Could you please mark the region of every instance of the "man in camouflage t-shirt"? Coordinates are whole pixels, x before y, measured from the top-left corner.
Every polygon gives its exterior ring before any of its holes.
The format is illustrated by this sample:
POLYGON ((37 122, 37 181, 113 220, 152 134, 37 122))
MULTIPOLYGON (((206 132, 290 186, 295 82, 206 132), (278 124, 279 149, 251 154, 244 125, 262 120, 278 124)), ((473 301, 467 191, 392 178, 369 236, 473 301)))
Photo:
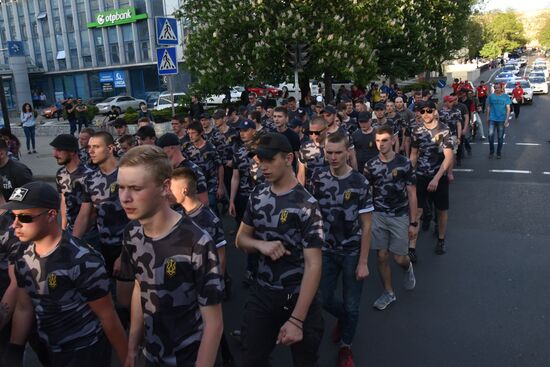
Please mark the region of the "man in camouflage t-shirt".
POLYGON ((16 236, 28 245, 19 247, 15 262, 15 273, 19 289, 16 310, 13 321, 13 328, 19 332, 12 336, 12 343, 22 346, 32 324, 33 314, 36 318, 38 333, 47 346, 52 366, 106 366, 110 364, 110 351, 105 336, 114 347, 121 364, 126 359, 127 349, 127 338, 114 308, 109 290, 109 280, 101 255, 88 245, 62 230, 57 221, 60 203, 60 197, 54 188, 45 182, 36 181, 16 189, 10 198, 9 202, 1 207, 12 211, 14 219, 13 224, 16 236))
POLYGON ((152 146, 140 146, 131 150, 121 159, 118 179, 121 201, 126 213, 131 220, 124 232, 124 249, 122 255, 122 268, 119 280, 134 282, 132 301, 132 311, 127 364, 134 365, 143 334, 145 339, 143 352, 149 366, 161 366, 188 367, 201 366, 212 367, 215 361, 223 327, 221 304, 223 297, 223 280, 215 245, 211 237, 187 216, 183 216, 171 209, 169 199, 171 195, 169 184, 172 171, 171 165, 161 148, 152 146))
MULTIPOLYGON (((14 267, 15 257, 18 247, 18 240, 14 233, 13 227, 11 229, 12 221, 10 215, 4 210, 0 210, 0 362, 5 349, 9 342, 11 329, 8 325, 16 303, 17 295, 17 283, 15 278, 14 267)), ((3 197, 0 197, 0 204, 5 204, 3 197)))
POLYGON ((258 185, 251 194, 236 240, 237 246, 248 252, 258 252, 260 256, 256 286, 252 287, 243 317, 242 334, 244 367, 268 366, 270 355, 275 344, 292 345, 291 350, 295 366, 318 366, 318 351, 322 336, 323 324, 321 308, 316 294, 321 273, 321 248, 324 242, 323 225, 318 203, 298 182, 292 170, 293 149, 285 136, 278 133, 268 133, 261 137, 255 152, 259 159, 262 172, 268 183, 258 185))
POLYGON ((379 273, 384 287, 384 293, 374 302, 374 307, 382 311, 397 299, 391 281, 391 270, 389 262, 390 252, 392 253, 395 260, 402 268, 405 273, 404 282, 405 289, 412 290, 416 283, 412 264, 408 256, 408 249, 409 239, 415 238, 417 225, 416 216, 417 205, 416 200, 415 177, 411 163, 406 157, 395 153, 392 148, 396 138, 390 125, 376 129, 376 143, 380 154, 368 161, 365 167, 364 174, 372 188, 374 207, 372 233, 372 248, 377 251, 379 273))
POLYGON ((325 167, 327 164, 324 157, 324 143, 326 138, 327 122, 323 117, 317 117, 312 120, 309 125, 309 132, 310 140, 303 142, 300 148, 299 155, 298 172, 297 176, 300 183, 307 187, 309 184, 309 180, 316 168, 325 167))
MULTIPOLYGON (((423 124, 416 127, 412 132, 411 161, 416 171, 417 178, 418 220, 428 200, 432 200, 437 211, 438 219, 438 239, 435 249, 436 254, 445 254, 445 237, 447 224, 449 203, 449 185, 447 173, 454 159, 453 150, 457 142, 452 135, 448 126, 436 120, 434 115, 435 111, 435 104, 431 101, 423 101, 418 104, 418 108, 423 124)), ((409 243, 411 248, 416 248, 416 238, 409 243)))
POLYGON ((315 169, 310 183, 312 195, 318 200, 323 217, 325 237, 325 245, 323 249, 323 269, 321 281, 321 290, 324 308, 338 320, 333 335, 333 342, 339 343, 338 366, 353 366, 353 359, 351 347, 359 319, 359 309, 364 279, 369 275, 368 258, 370 242, 371 213, 374 209, 368 183, 364 176, 351 168, 348 164, 349 154, 349 139, 342 133, 334 133, 327 138, 325 144, 325 156, 330 166, 315 169), (342 299, 336 296, 337 283, 341 274, 344 291, 342 299))
POLYGON ((78 238, 83 238, 92 224, 91 220, 96 214, 96 223, 99 234, 99 242, 101 246, 101 252, 105 260, 107 271, 115 277, 120 267, 120 255, 123 231, 128 221, 120 203, 117 184, 118 162, 114 155, 115 148, 113 138, 108 132, 97 132, 91 138, 89 144, 90 157, 93 163, 98 165, 98 169, 86 175, 84 182, 84 189, 83 202, 74 226, 73 235, 78 238))

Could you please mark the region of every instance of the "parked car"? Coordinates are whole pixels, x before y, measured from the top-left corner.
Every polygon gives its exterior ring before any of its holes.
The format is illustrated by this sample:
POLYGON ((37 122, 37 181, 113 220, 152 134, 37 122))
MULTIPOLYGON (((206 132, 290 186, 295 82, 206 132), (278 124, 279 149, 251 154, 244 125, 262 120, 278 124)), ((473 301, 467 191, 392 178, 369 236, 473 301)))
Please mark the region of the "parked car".
POLYGON ((506 83, 511 80, 515 79, 515 75, 512 73, 500 73, 495 77, 494 82, 497 83, 506 83))
POLYGON ((42 116, 49 119, 54 117, 55 116, 57 112, 57 107, 56 109, 55 105, 53 105, 43 109, 41 113, 42 116))
POLYGON ((524 99, 526 104, 532 104, 533 102, 533 90, 532 90, 530 82, 527 80, 521 80, 517 79, 519 80, 510 81, 506 84, 505 89, 505 93, 509 94, 511 96, 513 90, 518 82, 520 83, 520 87, 524 90, 524 99))
POLYGON ((535 64, 532 70, 536 72, 543 72, 546 78, 550 77, 549 76, 549 74, 547 66, 542 64, 535 64))
POLYGON ((146 101, 142 99, 137 99, 130 96, 118 96, 114 97, 110 97, 106 99, 102 102, 97 104, 96 106, 101 114, 106 114, 110 111, 112 106, 115 106, 120 113, 124 112, 130 107, 136 110, 138 109, 141 103, 146 103, 146 101))
POLYGON ((85 102, 85 103, 89 105, 97 105, 99 103, 103 102, 105 99, 105 97, 93 97, 89 99, 85 102))
MULTIPOLYGON (((286 82, 278 84, 278 88, 281 89, 283 96, 287 90, 289 94, 291 96, 297 97, 296 96, 296 89, 293 83, 287 82, 286 82)), ((316 96, 320 94, 319 90, 319 82, 315 80, 310 80, 309 83, 309 87, 311 92, 311 96, 316 96)))
POLYGON ((145 100, 149 109, 153 109, 155 106, 161 93, 162 92, 156 91, 145 92, 145 100))
POLYGON ((508 64, 503 67, 501 72, 504 73, 513 73, 514 75, 518 75, 520 71, 520 68, 515 64, 508 64))
POLYGON ((220 105, 226 103, 232 102, 236 102, 240 101, 241 95, 245 88, 241 86, 237 86, 235 87, 230 88, 230 101, 227 100, 227 98, 226 94, 222 94, 214 95, 207 97, 204 101, 206 105, 220 105))
POLYGON ((275 98, 279 96, 282 92, 281 90, 273 86, 267 85, 259 85, 261 86, 253 87, 249 87, 246 89, 250 92, 255 92, 258 97, 275 98))
POLYGON ((539 77, 544 78, 547 82, 548 80, 548 79, 543 71, 532 71, 529 75, 528 77, 529 79, 533 77, 539 77))
POLYGON ((533 92, 533 94, 548 94, 549 90, 548 83, 542 74, 537 76, 529 77, 529 81, 531 85, 533 92))
MULTIPOLYGON (((172 95, 168 92, 162 92, 164 93, 160 94, 154 108, 156 111, 167 109, 172 107, 172 98, 171 100, 172 95)), ((176 92, 178 93, 173 93, 174 107, 178 107, 180 105, 180 101, 181 97, 185 96, 187 94, 182 92, 176 92)))

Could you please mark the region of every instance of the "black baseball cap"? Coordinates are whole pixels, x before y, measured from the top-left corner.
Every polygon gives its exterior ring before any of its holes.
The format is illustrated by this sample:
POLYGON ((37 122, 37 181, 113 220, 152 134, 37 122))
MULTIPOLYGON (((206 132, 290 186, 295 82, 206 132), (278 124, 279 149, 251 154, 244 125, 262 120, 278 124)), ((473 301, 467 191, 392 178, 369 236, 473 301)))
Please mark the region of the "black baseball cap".
POLYGON ((161 148, 172 146, 178 146, 181 144, 177 135, 173 133, 165 133, 157 140, 156 145, 160 147, 161 148))
POLYGON ((419 103, 415 104, 415 110, 417 110, 419 111, 424 108, 430 108, 435 109, 436 107, 434 102, 430 100, 426 101, 420 101, 419 103))
POLYGON ((324 108, 321 112, 321 113, 325 113, 326 112, 332 114, 336 114, 337 112, 333 105, 328 105, 324 107, 324 108))
POLYGON ((220 109, 221 110, 216 110, 213 115, 213 118, 216 119, 221 119, 225 117, 225 113, 224 111, 220 109))
POLYGON ((72 152, 77 152, 79 149, 78 139, 70 134, 61 134, 56 137, 50 142, 50 146, 60 150, 72 152))
POLYGON ((152 126, 148 125, 147 126, 143 126, 138 129, 135 135, 141 139, 150 138, 156 137, 156 133, 154 128, 152 126))
POLYGON ((302 120, 298 118, 294 118, 288 123, 288 127, 291 128, 295 128, 299 126, 303 126, 303 122, 302 120))
POLYGON ((210 119, 211 117, 211 115, 209 113, 205 112, 206 113, 202 113, 199 117, 199 119, 210 119))
POLYGON ((116 128, 121 128, 119 127, 127 126, 127 123, 125 119, 123 118, 118 118, 113 122, 113 126, 116 128))
POLYGON ((384 103, 376 103, 373 109, 376 110, 385 110, 386 108, 384 103))
POLYGON ((256 129, 256 123, 253 121, 249 119, 243 119, 239 124, 237 128, 240 130, 256 129))
POLYGON ((357 120, 359 123, 363 122, 367 122, 371 121, 372 117, 371 113, 367 112, 360 112, 358 115, 357 120))
POLYGON ((60 196, 56 189, 51 185, 42 181, 34 181, 17 188, 15 188, 10 197, 8 202, 0 206, 1 209, 12 210, 17 210, 37 208, 55 209, 59 211, 60 205, 60 196))
POLYGON ((266 159, 271 159, 278 153, 291 153, 292 149, 291 145, 287 137, 279 133, 266 133, 260 137, 258 144, 254 152, 259 158, 266 159))

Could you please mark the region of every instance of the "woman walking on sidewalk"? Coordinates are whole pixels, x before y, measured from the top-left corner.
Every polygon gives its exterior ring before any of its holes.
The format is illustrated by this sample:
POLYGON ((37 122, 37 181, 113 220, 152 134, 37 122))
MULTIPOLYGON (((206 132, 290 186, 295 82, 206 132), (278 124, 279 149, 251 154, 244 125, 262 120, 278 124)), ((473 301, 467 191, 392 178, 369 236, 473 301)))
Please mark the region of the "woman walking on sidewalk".
POLYGON ((32 145, 32 153, 37 153, 35 147, 35 123, 36 125, 34 114, 32 107, 29 103, 25 103, 22 107, 21 120, 22 125, 25 135, 26 139, 26 143, 28 154, 31 154, 31 143, 32 145))

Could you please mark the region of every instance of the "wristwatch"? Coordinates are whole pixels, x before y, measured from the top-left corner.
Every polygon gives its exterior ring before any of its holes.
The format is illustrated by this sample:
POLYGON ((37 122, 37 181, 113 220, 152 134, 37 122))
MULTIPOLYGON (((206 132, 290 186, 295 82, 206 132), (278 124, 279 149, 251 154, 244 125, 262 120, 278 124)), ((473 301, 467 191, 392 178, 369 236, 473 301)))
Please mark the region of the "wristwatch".
POLYGON ((414 227, 418 227, 418 222, 410 222, 409 225, 414 227))

